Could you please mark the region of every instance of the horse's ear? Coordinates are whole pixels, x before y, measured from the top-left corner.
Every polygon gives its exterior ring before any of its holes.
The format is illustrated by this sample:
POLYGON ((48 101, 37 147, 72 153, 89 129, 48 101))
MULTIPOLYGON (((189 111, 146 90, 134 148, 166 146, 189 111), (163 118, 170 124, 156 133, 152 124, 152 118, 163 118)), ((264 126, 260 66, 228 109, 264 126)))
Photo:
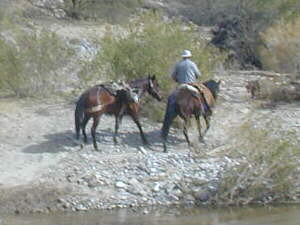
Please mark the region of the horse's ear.
POLYGON ((156 80, 156 75, 154 75, 156 74, 152 75, 151 79, 154 80, 156 80))

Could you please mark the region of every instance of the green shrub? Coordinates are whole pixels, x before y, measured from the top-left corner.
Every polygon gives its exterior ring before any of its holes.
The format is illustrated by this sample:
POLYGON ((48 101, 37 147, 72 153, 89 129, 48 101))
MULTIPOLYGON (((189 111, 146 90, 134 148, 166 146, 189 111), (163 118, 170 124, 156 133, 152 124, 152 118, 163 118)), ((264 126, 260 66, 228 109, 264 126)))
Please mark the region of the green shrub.
POLYGON ((297 194, 299 187, 299 158, 300 154, 299 147, 299 142, 294 134, 288 132, 276 133, 281 139, 271 135, 271 130, 256 128, 250 123, 245 123, 237 132, 237 144, 228 151, 226 155, 235 160, 236 164, 230 167, 226 170, 219 188, 217 196, 217 201, 229 204, 237 204, 281 202, 293 201, 297 198, 297 194))
POLYGON ((199 39, 196 29, 193 25, 182 27, 185 25, 177 21, 165 22, 159 14, 155 13, 147 13, 138 18, 126 27, 127 34, 117 37, 109 34, 102 40, 102 50, 99 55, 99 61, 103 62, 106 67, 110 76, 114 79, 124 78, 129 79, 133 79, 145 76, 148 74, 156 74, 163 88, 168 92, 173 85, 169 76, 172 67, 176 61, 180 60, 180 55, 183 49, 190 49, 193 54, 193 59, 199 66, 203 74, 203 80, 212 76, 212 71, 220 58, 214 54, 216 50, 207 46, 205 41, 199 39))
POLYGON ((61 85, 62 81, 58 73, 59 69, 65 66, 69 55, 73 52, 53 33, 42 30, 38 31, 31 26, 23 27, 23 28, 13 21, 9 20, 1 20, 1 29, 4 35, 0 37, 0 65, 1 69, 0 74, 1 85, 0 88, 5 91, 12 93, 17 96, 45 96, 54 91, 58 85, 61 85))
POLYGON ((170 76, 171 69, 176 61, 180 60, 180 54, 185 49, 190 49, 193 54, 193 59, 199 66, 203 74, 201 79, 205 80, 212 76, 213 70, 218 62, 221 62, 223 58, 216 49, 208 46, 206 41, 199 39, 196 29, 193 25, 186 26, 178 21, 164 21, 160 14, 151 12, 142 15, 126 26, 121 34, 117 35, 112 35, 109 31, 101 42, 101 50, 93 62, 85 67, 81 76, 88 81, 97 80, 101 76, 107 73, 107 79, 121 79, 130 80, 147 76, 149 74, 155 74, 159 80, 161 92, 165 98, 175 86, 175 82, 173 82, 170 76), (101 75, 97 71, 100 71, 101 75))

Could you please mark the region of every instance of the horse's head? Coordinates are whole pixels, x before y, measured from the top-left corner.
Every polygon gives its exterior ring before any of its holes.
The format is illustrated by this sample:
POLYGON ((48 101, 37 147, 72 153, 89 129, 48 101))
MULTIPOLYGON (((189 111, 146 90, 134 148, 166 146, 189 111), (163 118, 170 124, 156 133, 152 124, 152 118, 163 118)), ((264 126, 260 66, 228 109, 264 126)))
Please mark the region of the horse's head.
POLYGON ((221 80, 217 81, 216 81, 212 79, 209 80, 202 83, 211 91, 211 92, 215 99, 217 98, 219 91, 220 93, 220 88, 221 80))
POLYGON ((162 98, 159 93, 159 87, 158 82, 155 75, 149 75, 148 77, 147 88, 147 92, 153 97, 159 101, 161 101, 162 98))

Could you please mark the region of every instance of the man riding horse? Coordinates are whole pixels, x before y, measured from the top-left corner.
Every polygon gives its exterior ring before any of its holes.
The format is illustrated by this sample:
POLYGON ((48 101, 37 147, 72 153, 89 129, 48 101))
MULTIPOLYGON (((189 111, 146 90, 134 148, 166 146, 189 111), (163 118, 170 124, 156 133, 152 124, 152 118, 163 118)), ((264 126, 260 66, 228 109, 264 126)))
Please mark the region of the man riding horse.
POLYGON ((169 130, 173 120, 178 116, 184 121, 183 133, 189 146, 191 145, 188 134, 188 123, 193 116, 196 119, 199 136, 199 141, 204 142, 201 130, 200 116, 204 117, 206 124, 205 134, 207 132, 210 126, 210 117, 212 114, 211 107, 213 107, 219 90, 220 81, 218 82, 211 79, 211 80, 203 82, 197 82, 197 78, 201 76, 201 73, 195 63, 189 59, 192 55, 190 51, 184 50, 182 57, 183 59, 175 65, 171 77, 180 85, 169 95, 164 118, 163 125, 161 131, 161 135, 163 143, 164 152, 167 152, 167 141, 169 130))
MULTIPOLYGON (((187 50, 184 50, 181 56, 182 56, 182 60, 176 63, 171 74, 171 76, 175 82, 177 82, 179 85, 178 89, 182 88, 186 88, 190 89, 192 93, 194 93, 195 97, 202 97, 203 95, 204 102, 203 106, 202 104, 203 109, 207 114, 211 114, 212 112, 208 103, 207 104, 207 99, 210 96, 206 96, 207 90, 206 92, 207 87, 199 83, 196 84, 197 79, 201 76, 201 73, 196 64, 190 59, 192 56, 191 51, 187 50)), ((178 92, 174 92, 174 94, 168 97, 171 104, 174 103, 175 105, 175 101, 176 93, 178 92)))

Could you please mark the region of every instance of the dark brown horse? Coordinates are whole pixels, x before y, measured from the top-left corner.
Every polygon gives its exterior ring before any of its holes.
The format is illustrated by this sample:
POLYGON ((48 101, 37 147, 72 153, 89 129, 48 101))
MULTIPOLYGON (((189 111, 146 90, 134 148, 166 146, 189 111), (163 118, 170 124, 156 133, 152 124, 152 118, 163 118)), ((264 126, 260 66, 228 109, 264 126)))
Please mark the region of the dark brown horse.
POLYGON ((202 115, 204 117, 206 124, 206 133, 210 126, 211 109, 217 97, 219 90, 220 81, 209 80, 203 83, 195 83, 192 85, 182 85, 177 89, 169 96, 166 110, 163 125, 161 134, 163 141, 164 152, 167 152, 167 146, 166 144, 169 131, 172 121, 179 115, 184 121, 184 127, 183 132, 188 145, 190 145, 190 141, 188 136, 187 127, 190 119, 193 115, 197 122, 197 126, 199 134, 199 140, 203 142, 203 137, 201 131, 200 116, 202 115))
POLYGON ((140 98, 146 93, 148 93, 155 98, 160 101, 161 99, 158 88, 158 84, 155 75, 144 78, 135 80, 129 83, 128 87, 125 86, 121 89, 113 93, 107 89, 105 85, 97 85, 84 92, 79 98, 76 105, 75 114, 75 120, 76 136, 78 140, 80 136, 80 131, 81 129, 84 137, 84 142, 87 143, 87 136, 85 131, 86 125, 91 118, 93 118, 93 124, 91 130, 92 137, 95 150, 98 150, 96 139, 96 129, 99 123, 100 117, 104 114, 115 116, 115 130, 113 139, 116 144, 117 142, 117 135, 120 121, 124 115, 129 115, 138 127, 142 139, 144 144, 148 143, 139 120, 140 98))

